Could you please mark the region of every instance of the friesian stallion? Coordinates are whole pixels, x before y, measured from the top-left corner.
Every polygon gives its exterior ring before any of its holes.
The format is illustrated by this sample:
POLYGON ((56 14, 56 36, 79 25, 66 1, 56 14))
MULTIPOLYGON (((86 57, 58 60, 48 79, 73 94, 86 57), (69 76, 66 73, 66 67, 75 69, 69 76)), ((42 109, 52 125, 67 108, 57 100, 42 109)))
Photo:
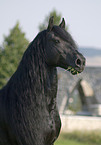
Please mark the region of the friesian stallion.
POLYGON ((7 84, 0 90, 0 145, 52 145, 57 138, 59 134, 61 126, 61 123, 58 111, 56 95, 57 95, 57 71, 56 67, 60 67, 65 69, 69 71, 74 75, 83 71, 85 64, 85 59, 82 54, 78 52, 77 47, 74 41, 69 33, 65 29, 65 20, 63 19, 59 26, 53 25, 53 16, 49 20, 48 28, 45 30, 39 33, 36 37, 29 45, 23 56, 21 61, 16 71, 9 80, 7 84))

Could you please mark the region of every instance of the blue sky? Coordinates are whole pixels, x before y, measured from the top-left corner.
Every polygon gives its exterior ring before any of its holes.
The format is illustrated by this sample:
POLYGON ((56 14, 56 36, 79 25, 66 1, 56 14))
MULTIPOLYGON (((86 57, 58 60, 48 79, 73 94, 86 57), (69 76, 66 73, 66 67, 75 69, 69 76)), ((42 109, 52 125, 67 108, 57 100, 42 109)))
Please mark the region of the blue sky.
POLYGON ((69 27, 69 31, 79 46, 83 46, 94 47, 101 49, 101 0, 0 0, 0 44, 2 44, 3 40, 3 35, 8 35, 10 29, 15 25, 18 20, 22 29, 26 34, 26 36, 29 40, 30 41, 34 39, 38 32, 38 27, 39 23, 43 22, 44 19, 49 13, 51 10, 56 9, 58 13, 61 13, 63 17, 64 17, 66 22, 69 27))

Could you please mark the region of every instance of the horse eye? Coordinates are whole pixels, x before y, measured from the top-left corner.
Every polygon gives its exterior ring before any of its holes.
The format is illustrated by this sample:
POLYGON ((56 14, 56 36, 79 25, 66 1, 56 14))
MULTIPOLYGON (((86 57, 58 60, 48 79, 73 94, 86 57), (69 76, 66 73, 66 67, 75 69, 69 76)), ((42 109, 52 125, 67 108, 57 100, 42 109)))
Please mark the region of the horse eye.
POLYGON ((55 40, 54 39, 55 43, 60 43, 60 41, 59 40, 55 40))

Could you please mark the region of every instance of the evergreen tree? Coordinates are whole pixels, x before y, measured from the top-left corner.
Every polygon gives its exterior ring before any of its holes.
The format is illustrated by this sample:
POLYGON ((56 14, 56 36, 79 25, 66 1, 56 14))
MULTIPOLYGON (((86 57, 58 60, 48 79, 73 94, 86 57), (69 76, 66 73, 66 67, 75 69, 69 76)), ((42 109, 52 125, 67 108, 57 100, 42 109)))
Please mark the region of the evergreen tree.
POLYGON ((3 47, 2 49, 0 46, 0 88, 9 80, 11 76, 15 71, 16 70, 18 65, 25 50, 28 44, 28 40, 25 37, 25 33, 22 32, 20 26, 19 28, 19 23, 18 23, 13 27, 15 28, 11 29, 10 34, 4 38, 3 47))

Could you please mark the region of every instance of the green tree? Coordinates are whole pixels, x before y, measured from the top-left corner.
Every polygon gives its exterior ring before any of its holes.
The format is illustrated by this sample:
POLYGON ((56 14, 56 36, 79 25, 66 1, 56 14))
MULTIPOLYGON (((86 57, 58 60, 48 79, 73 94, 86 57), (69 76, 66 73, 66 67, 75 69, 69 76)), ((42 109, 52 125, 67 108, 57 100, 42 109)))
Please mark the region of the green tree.
POLYGON ((24 52, 29 42, 28 41, 25 37, 25 33, 22 32, 18 22, 17 22, 13 29, 11 29, 9 35, 5 37, 4 36, 3 48, 0 47, 0 88, 8 81, 11 76, 15 71, 24 52))
MULTIPOLYGON (((39 31, 41 31, 47 28, 49 19, 51 16, 54 16, 54 24, 57 25, 60 23, 62 17, 60 13, 59 13, 55 10, 54 10, 50 12, 49 15, 46 16, 43 22, 43 23, 40 24, 38 28, 39 28, 39 31)), ((67 30, 67 27, 66 28, 67 30)))

